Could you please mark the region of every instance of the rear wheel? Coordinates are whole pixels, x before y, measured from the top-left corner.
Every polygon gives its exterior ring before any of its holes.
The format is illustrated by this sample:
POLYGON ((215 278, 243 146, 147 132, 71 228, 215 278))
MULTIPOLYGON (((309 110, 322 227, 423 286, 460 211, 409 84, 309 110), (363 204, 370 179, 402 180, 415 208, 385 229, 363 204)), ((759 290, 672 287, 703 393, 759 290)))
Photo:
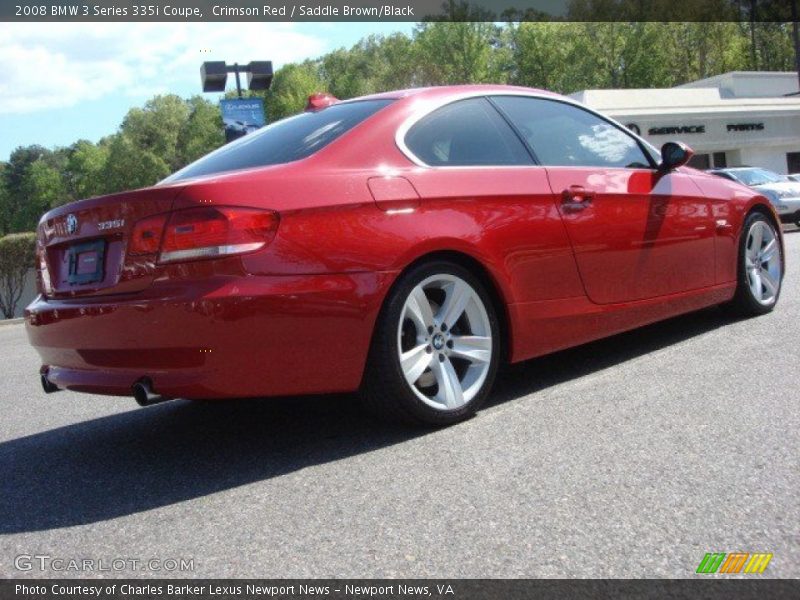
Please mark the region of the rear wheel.
POLYGON ((390 419, 444 426, 470 417, 486 399, 493 383, 500 357, 499 327, 493 304, 481 281, 466 269, 454 263, 438 261, 417 266, 402 276, 394 287, 377 323, 362 390, 363 403, 374 413, 390 419))
POLYGON ((753 212, 746 218, 740 242, 738 283, 735 296, 731 304, 736 311, 745 315, 757 315, 764 314, 773 310, 780 294, 783 272, 782 250, 778 234, 775 227, 767 217, 759 212, 753 212))

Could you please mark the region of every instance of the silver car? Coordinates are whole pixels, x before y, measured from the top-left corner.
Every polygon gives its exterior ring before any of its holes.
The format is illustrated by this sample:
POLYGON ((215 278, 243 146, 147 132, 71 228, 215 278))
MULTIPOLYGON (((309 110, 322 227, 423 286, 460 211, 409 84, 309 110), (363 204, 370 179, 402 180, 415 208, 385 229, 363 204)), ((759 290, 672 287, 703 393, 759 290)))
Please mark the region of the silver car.
POLYGON ((793 181, 789 177, 775 173, 766 169, 755 167, 738 167, 734 168, 710 169, 710 173, 741 183, 757 190, 770 200, 783 223, 794 223, 800 226, 800 182, 793 181))

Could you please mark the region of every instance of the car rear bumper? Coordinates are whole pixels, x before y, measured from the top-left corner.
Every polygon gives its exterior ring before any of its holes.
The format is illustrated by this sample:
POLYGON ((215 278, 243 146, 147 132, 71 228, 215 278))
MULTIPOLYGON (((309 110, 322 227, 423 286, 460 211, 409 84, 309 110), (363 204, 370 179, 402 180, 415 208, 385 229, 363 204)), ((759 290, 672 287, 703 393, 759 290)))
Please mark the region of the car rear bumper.
POLYGON ((25 310, 26 328, 31 343, 38 352, 48 380, 60 388, 93 393, 130 396, 133 384, 143 378, 151 380, 155 392, 166 397, 199 398, 224 398, 348 391, 356 389, 360 383, 374 323, 381 301, 393 275, 379 273, 356 273, 328 275, 219 277, 177 286, 154 286, 144 294, 76 300, 49 300, 39 297, 25 310))

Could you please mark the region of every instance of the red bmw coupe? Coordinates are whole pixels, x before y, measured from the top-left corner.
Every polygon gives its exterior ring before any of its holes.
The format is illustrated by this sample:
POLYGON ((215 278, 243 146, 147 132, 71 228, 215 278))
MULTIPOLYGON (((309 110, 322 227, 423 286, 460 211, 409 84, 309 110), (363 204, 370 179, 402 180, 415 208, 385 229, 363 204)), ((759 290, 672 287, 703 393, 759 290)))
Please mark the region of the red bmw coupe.
POLYGON ((28 336, 42 358, 41 377, 44 389, 134 396, 141 405, 172 398, 209 399, 359 391, 368 407, 392 418, 441 425, 467 418, 486 400, 501 361, 521 361, 704 307, 726 303, 743 313, 757 315, 775 308, 784 272, 783 243, 777 218, 767 199, 749 188, 684 166, 693 153, 684 144, 668 142, 659 152, 623 126, 567 98, 539 90, 501 86, 462 86, 399 91, 334 103, 277 122, 205 156, 151 188, 80 201, 49 211, 37 229, 40 296, 26 310, 28 336))

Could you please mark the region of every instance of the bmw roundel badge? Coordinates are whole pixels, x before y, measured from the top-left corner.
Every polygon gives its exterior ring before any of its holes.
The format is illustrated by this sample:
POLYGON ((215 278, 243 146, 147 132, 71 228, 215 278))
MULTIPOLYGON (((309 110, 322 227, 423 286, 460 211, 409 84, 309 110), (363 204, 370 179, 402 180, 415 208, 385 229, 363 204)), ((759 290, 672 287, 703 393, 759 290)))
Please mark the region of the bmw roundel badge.
POLYGON ((73 214, 69 214, 66 219, 67 231, 69 234, 73 234, 77 232, 78 228, 78 222, 77 217, 73 214))

